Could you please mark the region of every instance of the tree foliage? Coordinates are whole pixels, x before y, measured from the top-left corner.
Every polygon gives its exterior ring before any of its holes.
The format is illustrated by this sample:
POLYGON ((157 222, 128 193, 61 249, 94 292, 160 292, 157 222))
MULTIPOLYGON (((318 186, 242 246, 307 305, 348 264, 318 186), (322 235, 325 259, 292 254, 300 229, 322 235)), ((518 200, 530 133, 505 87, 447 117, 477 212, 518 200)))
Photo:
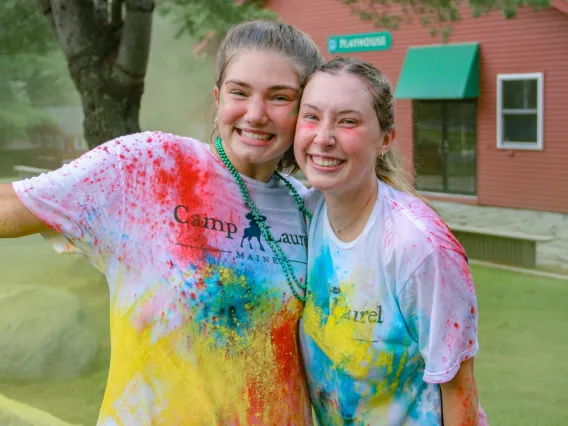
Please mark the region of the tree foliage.
POLYGON ((42 107, 69 104, 77 101, 71 94, 74 89, 66 71, 64 58, 58 50, 57 41, 42 12, 34 0, 3 0, 0 4, 0 74, 2 78, 0 82, 0 142, 28 136, 28 131, 36 126, 52 122, 52 117, 42 107))
POLYGON ((444 40, 450 35, 453 23, 462 19, 461 11, 465 7, 469 8, 472 17, 480 17, 496 10, 501 11, 505 19, 511 19, 515 17, 521 7, 528 6, 535 10, 551 7, 551 0, 415 0, 339 0, 349 8, 364 21, 372 23, 375 27, 387 29, 398 29, 401 24, 410 24, 417 21, 430 29, 433 36, 441 36, 444 40))
POLYGON ((221 39, 232 26, 247 20, 259 19, 274 20, 277 16, 274 12, 262 8, 264 1, 260 0, 247 0, 243 1, 229 0, 161 0, 159 12, 172 18, 178 30, 177 37, 185 33, 195 38, 200 39, 213 32, 217 40, 221 39))

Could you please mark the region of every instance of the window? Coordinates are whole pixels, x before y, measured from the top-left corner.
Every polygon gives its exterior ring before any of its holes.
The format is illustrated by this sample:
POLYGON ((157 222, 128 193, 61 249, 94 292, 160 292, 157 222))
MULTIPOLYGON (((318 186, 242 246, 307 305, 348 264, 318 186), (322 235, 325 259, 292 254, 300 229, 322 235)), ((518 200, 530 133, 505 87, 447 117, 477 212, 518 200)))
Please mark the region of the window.
POLYGON ((472 196, 476 196, 477 186, 476 147, 477 143, 477 108, 475 100, 445 100, 425 101, 421 100, 413 102, 414 128, 414 156, 416 175, 416 188, 420 191, 425 192, 472 196))
POLYGON ((543 150, 543 85, 542 72, 533 74, 509 74, 497 76, 497 148, 508 149, 543 150))
POLYGON ((55 146, 56 150, 60 151, 64 151, 65 149, 66 142, 64 137, 62 135, 59 135, 55 136, 55 146))

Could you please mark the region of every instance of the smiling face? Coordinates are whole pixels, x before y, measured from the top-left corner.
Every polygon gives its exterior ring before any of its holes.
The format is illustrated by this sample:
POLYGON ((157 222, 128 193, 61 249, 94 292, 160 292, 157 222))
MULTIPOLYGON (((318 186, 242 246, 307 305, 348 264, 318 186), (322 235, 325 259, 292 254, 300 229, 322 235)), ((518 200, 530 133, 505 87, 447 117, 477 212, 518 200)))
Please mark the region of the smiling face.
POLYGON ((372 97, 361 79, 349 73, 345 72, 335 75, 319 72, 312 77, 303 93, 295 137, 294 150, 297 162, 312 186, 321 191, 331 191, 338 193, 359 188, 367 183, 374 184, 376 159, 383 148, 383 142, 385 138, 382 134, 377 116, 373 106, 372 97))
POLYGON ((276 52, 263 50, 240 51, 230 60, 225 71, 221 87, 213 89, 218 111, 218 128, 226 152, 236 169, 246 169, 249 164, 274 168, 282 156, 293 142, 300 91, 299 77, 292 60, 276 52))

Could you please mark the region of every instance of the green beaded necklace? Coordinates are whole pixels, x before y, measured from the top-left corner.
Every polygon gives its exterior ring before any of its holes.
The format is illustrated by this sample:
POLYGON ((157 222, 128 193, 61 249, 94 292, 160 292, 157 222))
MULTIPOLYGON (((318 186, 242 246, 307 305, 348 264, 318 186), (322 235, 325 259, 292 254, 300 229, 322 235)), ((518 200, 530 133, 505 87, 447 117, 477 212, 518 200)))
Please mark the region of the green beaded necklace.
MULTIPOLYGON (((275 240, 266 224, 260 218, 261 215, 246 186, 243 180, 228 158, 222 145, 222 138, 217 138, 215 144, 217 150, 223 162, 234 178, 240 190, 245 206, 248 208, 259 228, 263 237, 269 245, 282 268, 287 280, 289 287, 296 298, 303 302, 305 301, 306 297, 299 294, 292 282, 293 281, 297 287, 305 291, 307 287, 307 283, 302 283, 297 279, 289 259, 279 245, 275 240)), ((300 211, 312 221, 312 215, 305 207, 301 197, 290 182, 277 172, 275 172, 276 177, 282 181, 289 189, 300 211)))

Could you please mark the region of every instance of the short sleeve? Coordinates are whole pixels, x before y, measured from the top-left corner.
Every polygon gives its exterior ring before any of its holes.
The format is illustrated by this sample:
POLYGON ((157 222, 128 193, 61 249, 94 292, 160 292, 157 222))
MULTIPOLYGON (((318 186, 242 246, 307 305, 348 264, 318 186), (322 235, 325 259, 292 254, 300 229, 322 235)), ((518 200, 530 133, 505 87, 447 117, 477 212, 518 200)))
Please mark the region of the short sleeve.
POLYGON ((72 162, 54 171, 35 177, 13 183, 14 190, 25 206, 40 220, 63 237, 69 247, 65 248, 61 238, 54 238, 49 232, 46 239, 51 240, 57 251, 73 251, 88 256, 93 264, 100 270, 105 271, 109 260, 113 257, 122 226, 122 179, 120 167, 121 141, 115 140, 95 148, 72 162))
POLYGON ((399 293, 399 301, 402 313, 410 333, 418 343, 420 352, 425 362, 424 382, 433 383, 444 383, 450 381, 457 373, 462 362, 474 356, 478 351, 477 328, 478 315, 475 289, 467 262, 461 254, 453 250, 439 248, 429 255, 416 269, 399 293))

